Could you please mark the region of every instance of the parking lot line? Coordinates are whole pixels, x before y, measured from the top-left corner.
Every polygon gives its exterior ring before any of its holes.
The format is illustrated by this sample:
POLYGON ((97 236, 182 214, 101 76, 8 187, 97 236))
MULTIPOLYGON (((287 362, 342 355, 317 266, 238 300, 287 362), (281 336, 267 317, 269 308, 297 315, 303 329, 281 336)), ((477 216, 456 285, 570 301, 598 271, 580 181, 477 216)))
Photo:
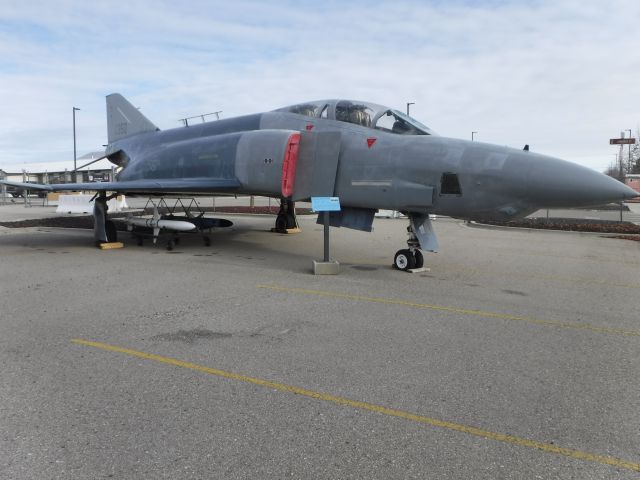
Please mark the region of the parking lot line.
POLYGON ((612 334, 633 337, 640 337, 640 331, 620 329, 621 328, 601 327, 590 324, 540 319, 524 316, 518 316, 495 312, 488 312, 479 310, 412 302, 402 300, 349 294, 327 291, 278 286, 274 285, 257 285, 258 288, 282 292, 336 298, 392 305, 397 305, 420 309, 427 309, 465 315, 529 323, 538 325, 562 328, 585 330, 605 334, 612 334))
POLYGON ((458 432, 491 440, 548 452, 580 460, 600 463, 611 466, 640 472, 640 464, 613 457, 595 454, 573 449, 560 447, 556 445, 490 431, 462 424, 427 417, 413 413, 355 400, 314 391, 281 383, 261 379, 240 374, 212 368, 172 358, 83 339, 71 339, 76 344, 124 354, 135 357, 209 374, 216 376, 248 383, 285 392, 292 393, 335 404, 373 412, 402 419, 458 432))

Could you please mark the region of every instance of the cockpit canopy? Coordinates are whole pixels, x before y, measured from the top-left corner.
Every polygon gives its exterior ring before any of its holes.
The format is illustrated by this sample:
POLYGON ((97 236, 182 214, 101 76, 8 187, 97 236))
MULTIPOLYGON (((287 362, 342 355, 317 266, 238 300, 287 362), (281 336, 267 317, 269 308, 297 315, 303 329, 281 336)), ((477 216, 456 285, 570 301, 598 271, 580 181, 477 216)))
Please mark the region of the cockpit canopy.
POLYGON ((310 117, 330 119, 350 123, 391 133, 405 135, 437 135, 434 131, 413 118, 397 110, 371 103, 346 100, 323 100, 304 103, 282 108, 275 111, 294 113, 310 117))

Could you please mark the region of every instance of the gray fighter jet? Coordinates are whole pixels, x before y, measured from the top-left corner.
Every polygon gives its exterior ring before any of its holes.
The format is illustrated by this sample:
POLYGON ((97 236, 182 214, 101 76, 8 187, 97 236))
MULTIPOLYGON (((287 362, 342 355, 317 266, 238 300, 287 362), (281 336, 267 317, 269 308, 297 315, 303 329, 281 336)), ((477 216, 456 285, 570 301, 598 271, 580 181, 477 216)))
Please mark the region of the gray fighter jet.
POLYGON ((96 242, 114 241, 116 233, 106 209, 107 193, 135 195, 196 195, 240 194, 269 196, 281 199, 281 208, 276 220, 276 228, 280 230, 295 226, 294 202, 320 196, 339 197, 342 210, 330 213, 331 226, 370 231, 377 209, 398 210, 408 215, 409 247, 396 252, 393 265, 402 270, 423 266, 422 251, 436 251, 438 246, 428 214, 435 214, 470 220, 509 219, 525 216, 540 208, 585 206, 625 200, 638 195, 632 189, 605 175, 575 164, 529 151, 444 137, 398 110, 366 102, 343 100, 312 101, 266 112, 162 131, 119 94, 107 95, 108 143, 105 156, 120 168, 115 182, 38 185, 29 184, 27 188, 52 191, 87 190, 98 191, 94 209, 96 242))

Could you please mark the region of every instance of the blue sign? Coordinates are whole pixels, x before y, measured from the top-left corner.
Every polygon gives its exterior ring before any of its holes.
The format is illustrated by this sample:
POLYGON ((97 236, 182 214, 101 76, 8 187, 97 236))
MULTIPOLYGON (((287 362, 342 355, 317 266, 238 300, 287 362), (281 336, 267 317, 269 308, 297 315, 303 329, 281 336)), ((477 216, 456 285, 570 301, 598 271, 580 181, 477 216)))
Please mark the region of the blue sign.
POLYGON ((335 211, 340 211, 341 209, 339 197, 311 197, 312 209, 314 212, 335 211))

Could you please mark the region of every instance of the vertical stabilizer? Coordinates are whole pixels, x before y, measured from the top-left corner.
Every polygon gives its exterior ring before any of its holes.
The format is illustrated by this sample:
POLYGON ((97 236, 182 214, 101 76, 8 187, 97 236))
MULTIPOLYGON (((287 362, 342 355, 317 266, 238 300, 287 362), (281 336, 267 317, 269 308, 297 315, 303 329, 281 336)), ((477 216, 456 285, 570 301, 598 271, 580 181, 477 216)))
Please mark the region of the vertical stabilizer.
POLYGON ((160 130, 120 94, 115 93, 106 96, 108 136, 108 140, 109 144, 120 139, 144 132, 155 131, 160 130))

